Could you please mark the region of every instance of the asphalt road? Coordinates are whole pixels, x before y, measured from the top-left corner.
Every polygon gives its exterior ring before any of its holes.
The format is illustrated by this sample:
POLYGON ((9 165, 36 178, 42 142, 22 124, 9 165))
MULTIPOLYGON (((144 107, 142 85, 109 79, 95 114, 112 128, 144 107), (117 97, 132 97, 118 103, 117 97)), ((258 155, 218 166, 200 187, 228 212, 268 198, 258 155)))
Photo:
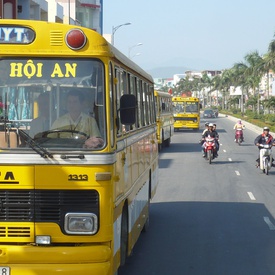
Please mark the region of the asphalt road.
MULTIPOLYGON (((202 158, 201 149, 198 143, 203 128, 198 132, 186 130, 174 133, 170 147, 162 150, 159 161, 159 187, 150 207, 150 227, 148 232, 142 234, 126 264, 120 271, 120 275, 224 275, 270 275, 275 273, 275 169, 271 170, 268 176, 262 174, 260 170, 255 167, 255 161, 259 151, 253 142, 256 137, 262 130, 248 125, 244 133, 245 141, 240 147, 234 141, 234 135, 233 126, 236 120, 228 117, 221 116, 211 121, 217 123, 221 146, 218 159, 215 159, 211 165, 202 158)), ((206 121, 202 120, 201 125, 206 121)))

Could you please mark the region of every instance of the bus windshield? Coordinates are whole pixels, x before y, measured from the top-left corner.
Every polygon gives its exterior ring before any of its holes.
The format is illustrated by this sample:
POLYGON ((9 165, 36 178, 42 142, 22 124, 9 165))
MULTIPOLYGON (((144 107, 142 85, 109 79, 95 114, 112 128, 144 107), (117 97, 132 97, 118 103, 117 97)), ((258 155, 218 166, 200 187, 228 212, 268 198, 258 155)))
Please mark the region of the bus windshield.
POLYGON ((106 136, 104 98, 104 70, 103 63, 97 59, 55 59, 27 58, 23 59, 0 59, 0 149, 30 150, 37 145, 47 149, 66 150, 97 150, 106 145, 106 136), (95 142, 92 138, 96 138, 100 141, 95 142))
POLYGON ((174 112, 175 113, 197 113, 199 110, 199 103, 197 102, 185 101, 187 102, 182 102, 178 101, 180 102, 173 102, 174 112))

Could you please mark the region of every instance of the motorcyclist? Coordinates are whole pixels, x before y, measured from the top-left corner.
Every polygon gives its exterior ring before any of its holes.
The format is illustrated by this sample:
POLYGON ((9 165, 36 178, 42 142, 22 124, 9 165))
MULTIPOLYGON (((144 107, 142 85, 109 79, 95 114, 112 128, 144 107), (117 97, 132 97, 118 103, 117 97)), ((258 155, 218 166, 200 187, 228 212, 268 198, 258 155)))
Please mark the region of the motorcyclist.
MULTIPOLYGON (((235 131, 235 141, 234 139, 235 143, 237 138, 236 135, 236 131, 239 130, 244 130, 245 129, 245 125, 243 124, 242 123, 241 119, 238 119, 236 124, 235 124, 233 128, 235 131)), ((241 141, 244 141, 244 134, 243 136, 243 140, 241 141)))
MULTIPOLYGON (((263 133, 261 135, 257 136, 254 142, 255 145, 258 146, 259 152, 261 148, 260 144, 261 145, 263 145, 270 144, 274 146, 275 146, 275 141, 273 137, 269 133, 270 130, 269 127, 264 127, 263 129, 263 133)), ((257 169, 260 165, 260 156, 258 156, 258 158, 256 160, 257 164, 256 165, 257 169)), ((272 167, 275 167, 275 164, 273 163, 272 163, 272 167)), ((272 162, 274 161, 273 157, 272 159, 272 162)))
POLYGON ((217 145, 218 136, 217 132, 213 129, 214 127, 215 126, 211 123, 209 123, 208 130, 203 134, 202 139, 204 141, 202 147, 203 153, 203 157, 205 157, 204 146, 205 141, 206 137, 209 137, 214 138, 215 142, 215 146, 216 148, 214 152, 214 157, 218 157, 217 148, 218 150, 218 143, 217 145))
POLYGON ((203 131, 202 136, 203 136, 205 132, 209 129, 209 122, 206 122, 205 125, 205 129, 203 131))
POLYGON ((206 131, 208 131, 209 127, 209 122, 206 122, 205 124, 205 128, 202 133, 202 137, 200 141, 199 140, 200 145, 203 145, 204 141, 203 136, 206 131))
POLYGON ((215 123, 213 125, 213 131, 216 131, 217 135, 216 143, 217 147, 217 151, 219 151, 219 145, 220 147, 219 142, 219 135, 217 131, 217 127, 215 123))

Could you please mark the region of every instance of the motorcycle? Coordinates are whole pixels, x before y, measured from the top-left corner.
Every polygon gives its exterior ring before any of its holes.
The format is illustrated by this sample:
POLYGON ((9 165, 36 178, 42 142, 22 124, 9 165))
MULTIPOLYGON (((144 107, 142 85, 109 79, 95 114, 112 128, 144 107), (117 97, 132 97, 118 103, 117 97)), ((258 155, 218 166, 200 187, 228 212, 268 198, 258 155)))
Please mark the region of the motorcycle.
POLYGON ((272 149, 272 144, 264 144, 266 145, 260 144, 260 168, 264 174, 265 173, 267 176, 269 173, 270 168, 271 170, 272 164, 272 149))
POLYGON ((215 157, 214 156, 215 149, 216 151, 215 139, 210 137, 206 137, 205 139, 204 146, 204 150, 205 158, 209 163, 210 165, 212 161, 215 157))
POLYGON ((243 130, 241 129, 236 129, 235 134, 235 142, 239 144, 237 145, 241 145, 241 143, 242 143, 244 139, 243 138, 243 130))

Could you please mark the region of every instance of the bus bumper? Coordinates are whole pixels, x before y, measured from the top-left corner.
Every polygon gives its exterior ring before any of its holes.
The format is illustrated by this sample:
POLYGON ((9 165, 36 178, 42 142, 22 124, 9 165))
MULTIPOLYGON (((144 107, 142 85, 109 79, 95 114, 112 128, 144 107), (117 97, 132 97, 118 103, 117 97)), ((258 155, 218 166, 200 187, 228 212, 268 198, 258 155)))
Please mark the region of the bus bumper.
POLYGON ((110 247, 106 245, 99 245, 95 246, 57 247, 13 246, 6 246, 0 245, 0 268, 7 267, 10 269, 10 274, 15 275, 47 275, 51 274, 70 275, 81 274, 90 275, 110 275, 112 270, 111 265, 111 257, 112 255, 110 247))

